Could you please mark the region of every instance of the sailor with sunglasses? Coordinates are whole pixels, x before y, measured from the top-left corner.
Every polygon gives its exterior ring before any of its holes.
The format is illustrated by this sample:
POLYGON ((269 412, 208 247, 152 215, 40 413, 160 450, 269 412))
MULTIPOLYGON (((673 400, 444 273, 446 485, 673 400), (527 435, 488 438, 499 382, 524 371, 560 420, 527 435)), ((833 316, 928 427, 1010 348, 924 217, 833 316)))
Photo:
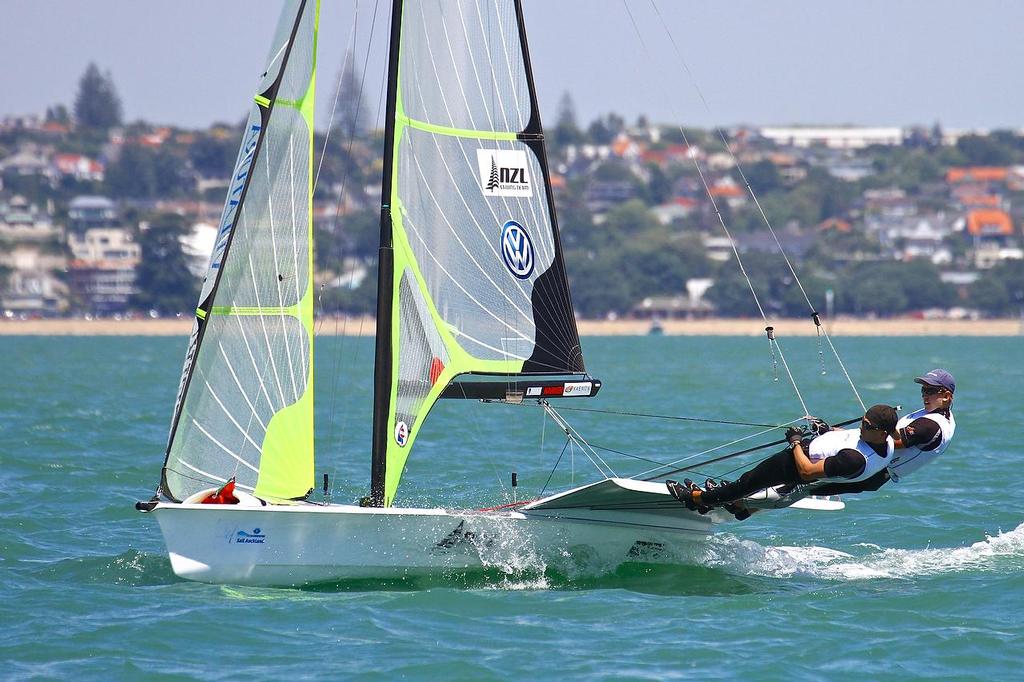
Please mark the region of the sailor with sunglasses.
MULTIPOLYGON (((868 409, 863 416, 859 429, 827 431, 811 439, 803 429, 791 428, 785 433, 790 447, 764 460, 733 482, 708 480, 703 490, 688 478, 681 484, 673 480, 665 481, 670 494, 690 509, 705 513, 715 506, 723 506, 739 520, 749 517, 750 511, 742 500, 756 492, 779 486, 788 486, 788 492, 798 488, 805 490, 811 482, 839 483, 845 485, 867 481, 884 472, 892 460, 895 440, 889 435, 894 433, 899 418, 894 407, 878 404, 868 409)), ((784 501, 777 506, 789 506, 797 497, 790 501, 784 501)))
POLYGON ((915 382, 921 385, 923 408, 901 418, 896 426, 896 452, 887 469, 890 478, 897 482, 903 477, 935 459, 947 449, 955 431, 955 422, 951 409, 955 387, 954 377, 945 369, 934 369, 922 376, 915 378, 915 382))
POLYGON ((935 459, 947 449, 955 431, 955 422, 951 409, 956 383, 951 373, 943 369, 934 369, 914 380, 921 388, 923 408, 904 416, 897 422, 894 434, 895 450, 891 461, 886 468, 869 478, 859 482, 826 484, 814 489, 811 494, 823 496, 875 491, 890 480, 898 482, 905 476, 935 459))

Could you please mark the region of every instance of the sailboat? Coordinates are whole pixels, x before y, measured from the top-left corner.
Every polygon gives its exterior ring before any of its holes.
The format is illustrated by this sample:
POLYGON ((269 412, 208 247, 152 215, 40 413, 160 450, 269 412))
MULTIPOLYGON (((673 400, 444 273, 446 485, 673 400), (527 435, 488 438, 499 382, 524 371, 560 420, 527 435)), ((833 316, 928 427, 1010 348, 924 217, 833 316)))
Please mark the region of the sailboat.
POLYGON ((537 401, 567 434, 572 431, 551 405, 551 401, 593 397, 602 383, 586 371, 566 277, 521 6, 519 0, 394 0, 392 8, 387 80, 372 430, 367 456, 370 483, 367 496, 348 505, 314 499, 313 119, 319 8, 317 0, 287 1, 247 121, 198 305, 176 399, 159 487, 152 500, 135 505, 158 520, 174 572, 185 579, 238 584, 289 585, 354 578, 398 576, 483 566, 487 547, 503 542, 542 559, 583 551, 610 567, 625 561, 660 561, 708 535, 719 515, 692 513, 671 497, 662 482, 610 477, 539 499, 481 510, 403 507, 396 504, 403 471, 429 412, 438 400, 537 401))

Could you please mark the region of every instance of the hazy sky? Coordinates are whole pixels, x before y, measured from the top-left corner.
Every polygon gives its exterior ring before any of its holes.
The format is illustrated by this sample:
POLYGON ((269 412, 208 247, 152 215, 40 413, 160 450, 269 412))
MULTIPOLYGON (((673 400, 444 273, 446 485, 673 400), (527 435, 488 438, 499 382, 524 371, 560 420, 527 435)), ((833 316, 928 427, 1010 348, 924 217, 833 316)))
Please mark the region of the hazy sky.
MULTIPOLYGON (((941 123, 952 128, 1024 127, 1024 38, 1024 3, 998 0, 890 0, 523 0, 542 113, 550 124, 563 91, 571 92, 582 123, 606 111, 692 125, 819 123, 897 125, 941 123), (667 26, 693 75, 692 80, 671 47, 667 26), (711 110, 710 116, 697 96, 694 81, 701 87, 711 110), (626 3, 640 27, 640 37, 633 28, 626 3), (654 6, 666 20, 660 24, 654 6)), ((72 102, 78 80, 90 59, 110 71, 123 101, 126 117, 193 127, 243 117, 261 69, 280 6, 271 0, 4 0, 0 5, 0 115, 42 112, 47 105, 72 102)), ((326 112, 357 13, 356 58, 363 63, 374 5, 373 0, 322 0, 319 112, 326 112)), ((369 111, 374 112, 382 76, 389 3, 381 0, 367 74, 369 111)))

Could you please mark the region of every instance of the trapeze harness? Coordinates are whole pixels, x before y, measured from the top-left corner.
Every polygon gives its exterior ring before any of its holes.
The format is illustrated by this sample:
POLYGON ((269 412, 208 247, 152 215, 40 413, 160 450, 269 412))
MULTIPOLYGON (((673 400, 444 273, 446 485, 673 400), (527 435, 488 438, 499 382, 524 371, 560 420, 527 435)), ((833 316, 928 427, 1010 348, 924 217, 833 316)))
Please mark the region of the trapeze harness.
POLYGON ((893 439, 886 437, 886 451, 884 456, 880 455, 867 443, 860 438, 860 433, 858 429, 844 430, 830 431, 814 439, 809 446, 808 458, 814 462, 836 455, 841 451, 847 449, 853 449, 860 453, 865 459, 864 469, 856 476, 851 478, 835 477, 827 477, 817 480, 825 482, 833 482, 850 483, 865 480, 883 470, 890 463, 894 448, 893 439))
POLYGON ((925 407, 902 418, 896 424, 897 430, 901 430, 917 419, 924 418, 935 422, 940 429, 941 441, 935 449, 925 451, 918 446, 911 446, 899 450, 888 465, 889 476, 894 482, 899 482, 901 477, 914 471, 935 459, 947 449, 955 432, 955 421, 951 412, 948 419, 942 414, 928 411, 925 407))

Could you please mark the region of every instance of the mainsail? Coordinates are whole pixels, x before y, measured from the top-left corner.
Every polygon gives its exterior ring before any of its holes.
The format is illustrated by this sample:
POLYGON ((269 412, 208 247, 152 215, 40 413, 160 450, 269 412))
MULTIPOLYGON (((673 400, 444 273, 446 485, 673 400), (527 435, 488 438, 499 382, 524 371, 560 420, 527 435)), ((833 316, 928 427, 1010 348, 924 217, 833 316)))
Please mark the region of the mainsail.
POLYGON ((425 416, 452 378, 467 373, 518 375, 583 373, 584 366, 560 248, 538 109, 518 0, 406 0, 393 3, 381 234, 377 363, 371 498, 374 504, 391 505, 407 458, 425 416))
POLYGON ((166 496, 176 501, 235 476, 239 487, 263 497, 282 500, 303 497, 313 485, 313 425, 312 162, 315 55, 319 5, 317 0, 292 0, 286 3, 246 125, 196 314, 173 415, 161 487, 166 496))

